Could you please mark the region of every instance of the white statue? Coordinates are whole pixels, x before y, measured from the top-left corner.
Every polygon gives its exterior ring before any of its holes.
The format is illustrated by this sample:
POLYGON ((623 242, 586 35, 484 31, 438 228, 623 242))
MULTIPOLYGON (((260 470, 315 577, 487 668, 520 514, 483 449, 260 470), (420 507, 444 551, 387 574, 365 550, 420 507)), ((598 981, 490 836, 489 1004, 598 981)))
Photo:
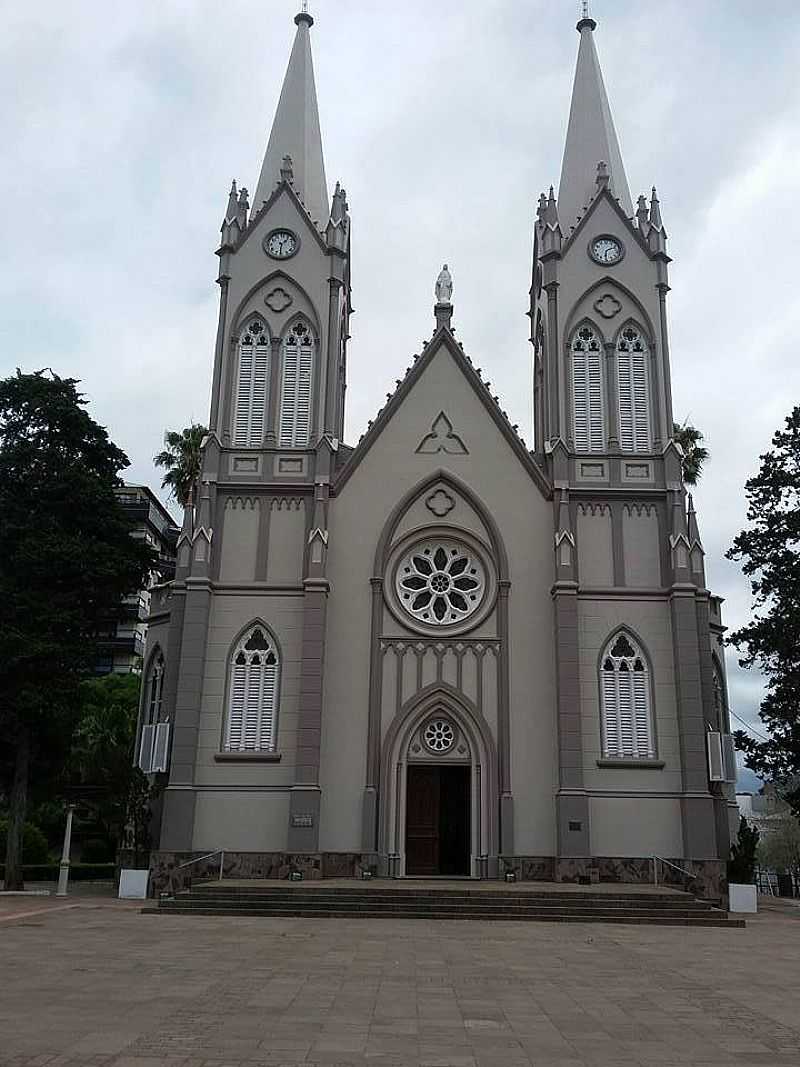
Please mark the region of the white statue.
POLYGON ((450 304, 453 290, 453 281, 447 265, 445 263, 436 281, 435 292, 437 303, 442 304, 450 304))

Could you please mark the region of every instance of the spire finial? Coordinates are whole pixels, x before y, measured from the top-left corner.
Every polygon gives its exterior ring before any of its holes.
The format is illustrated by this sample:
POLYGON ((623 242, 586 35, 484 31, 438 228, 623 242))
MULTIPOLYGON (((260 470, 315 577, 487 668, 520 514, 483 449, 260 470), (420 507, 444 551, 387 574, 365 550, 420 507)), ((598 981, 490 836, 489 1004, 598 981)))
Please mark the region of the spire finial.
POLYGON ((301 6, 301 10, 295 18, 295 24, 299 25, 303 23, 310 27, 313 25, 313 19, 308 10, 308 0, 302 0, 301 6))
POLYGON ((581 17, 576 26, 579 33, 585 28, 595 31, 597 23, 591 18, 589 7, 589 0, 582 0, 582 4, 581 17))

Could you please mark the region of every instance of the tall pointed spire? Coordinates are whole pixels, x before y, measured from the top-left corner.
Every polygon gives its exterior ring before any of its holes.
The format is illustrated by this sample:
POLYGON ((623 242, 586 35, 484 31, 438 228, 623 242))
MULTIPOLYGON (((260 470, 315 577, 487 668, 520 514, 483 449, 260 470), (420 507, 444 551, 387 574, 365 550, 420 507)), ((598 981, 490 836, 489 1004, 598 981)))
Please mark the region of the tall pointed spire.
POLYGON ((633 206, 616 133, 593 36, 596 25, 585 7, 584 17, 577 24, 580 40, 558 199, 559 218, 566 231, 574 224, 588 202, 597 192, 598 163, 603 162, 608 166, 608 188, 620 201, 627 216, 633 216, 633 206))
POLYGON ((253 212, 258 211, 280 180, 285 156, 291 157, 294 187, 304 202, 312 218, 322 227, 327 221, 330 208, 326 180, 309 30, 314 21, 304 8, 295 18, 297 30, 253 203, 253 212))

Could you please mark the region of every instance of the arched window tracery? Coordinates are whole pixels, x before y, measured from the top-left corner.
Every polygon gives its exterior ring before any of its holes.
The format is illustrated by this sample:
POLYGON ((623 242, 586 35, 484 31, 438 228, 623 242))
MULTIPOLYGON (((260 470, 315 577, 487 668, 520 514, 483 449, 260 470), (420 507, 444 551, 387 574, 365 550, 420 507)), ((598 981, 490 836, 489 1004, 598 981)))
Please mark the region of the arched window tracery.
POLYGON ((287 332, 282 347, 281 398, 279 421, 279 443, 281 447, 309 447, 311 431, 314 367, 316 343, 310 327, 304 319, 297 319, 287 332))
POLYGON ((254 317, 242 331, 239 341, 235 402, 233 445, 241 447, 261 447, 264 442, 268 403, 271 351, 271 346, 268 328, 262 318, 254 317))
POLYGON ((602 657, 600 668, 601 716, 603 756, 609 759, 651 759, 655 757, 655 746, 649 669, 643 652, 627 632, 621 632, 610 641, 602 657))
POLYGON ((649 451, 652 447, 651 404, 648 358, 648 346, 641 332, 632 325, 623 328, 618 339, 616 349, 618 390, 620 448, 624 452, 636 452, 649 451))
POLYGON ((232 752, 273 751, 276 747, 279 675, 279 654, 276 646, 264 625, 254 624, 239 640, 232 651, 230 659, 229 685, 223 749, 232 752))
POLYGON ((587 323, 580 327, 574 335, 570 347, 571 376, 573 407, 573 436, 575 451, 585 453, 606 451, 606 424, 603 382, 603 344, 597 332, 587 323))

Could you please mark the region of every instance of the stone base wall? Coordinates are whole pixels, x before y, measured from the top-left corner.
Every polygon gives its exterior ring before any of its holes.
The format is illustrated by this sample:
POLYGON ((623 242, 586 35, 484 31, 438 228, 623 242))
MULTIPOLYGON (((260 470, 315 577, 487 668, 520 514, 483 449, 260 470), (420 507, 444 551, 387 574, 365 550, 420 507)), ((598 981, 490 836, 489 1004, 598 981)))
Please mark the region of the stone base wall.
MULTIPOLYGON (((375 871, 375 855, 358 853, 326 853, 304 854, 236 852, 225 852, 222 858, 222 875, 224 879, 262 879, 287 880, 292 871, 301 871, 304 879, 313 881, 331 878, 360 878, 363 870, 375 871)), ((500 877, 512 870, 520 882, 544 882, 653 884, 653 858, 596 857, 560 859, 556 857, 509 856, 501 858, 500 877)), ((150 855, 150 895, 155 896, 163 892, 175 893, 188 888, 194 883, 212 881, 219 878, 221 857, 217 855, 205 859, 202 852, 174 852, 156 851, 150 855), (184 867, 191 860, 200 860, 184 867)), ((717 899, 727 892, 726 865, 720 861, 695 861, 676 858, 669 861, 691 872, 692 879, 664 863, 658 863, 658 884, 671 887, 690 890, 699 897, 717 899)))
POLYGON ((326 878, 359 878, 363 869, 371 867, 371 858, 357 853, 327 853, 305 854, 238 852, 230 851, 204 859, 204 852, 177 852, 155 851, 150 856, 150 895, 155 896, 162 892, 177 892, 190 887, 192 883, 212 881, 219 878, 221 864, 223 879, 269 879, 286 880, 293 871, 301 871, 304 879, 314 881, 326 878), (182 866, 192 860, 198 860, 189 866, 182 866))
MULTIPOLYGON (((518 881, 579 882, 586 881, 607 883, 650 884, 654 882, 653 859, 649 857, 590 857, 586 858, 524 857, 503 857, 501 872, 513 870, 518 881)), ((689 889, 699 897, 718 898, 727 892, 726 863, 715 860, 688 860, 679 858, 668 858, 668 862, 689 872, 691 877, 663 862, 658 862, 658 884, 681 889, 689 889)))

